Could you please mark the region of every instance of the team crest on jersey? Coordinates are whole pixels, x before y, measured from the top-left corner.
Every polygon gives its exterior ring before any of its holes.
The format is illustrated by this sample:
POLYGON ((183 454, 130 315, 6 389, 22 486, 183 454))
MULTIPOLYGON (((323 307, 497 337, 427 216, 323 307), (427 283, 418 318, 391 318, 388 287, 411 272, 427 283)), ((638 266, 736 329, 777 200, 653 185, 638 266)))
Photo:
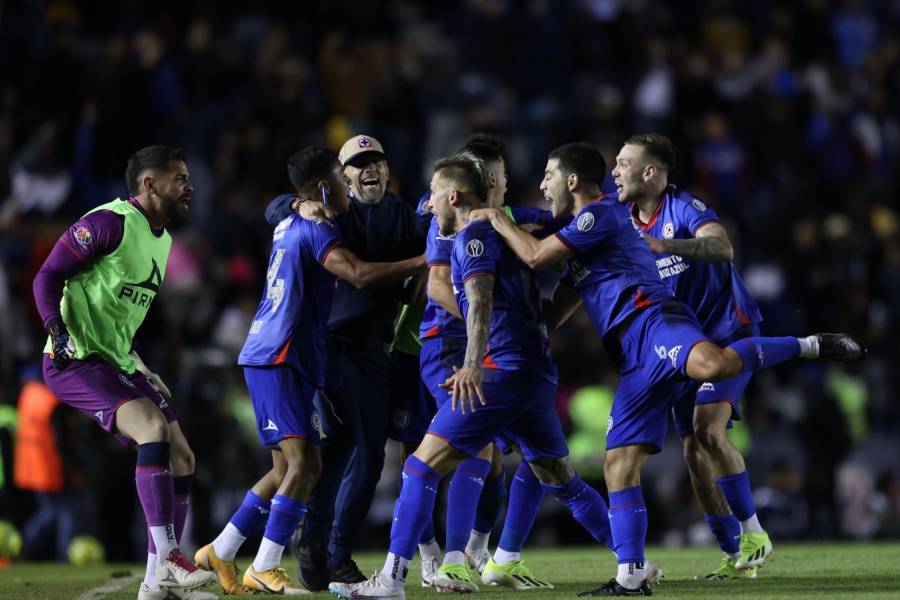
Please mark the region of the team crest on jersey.
POLYGON ((92 242, 92 234, 86 227, 82 226, 77 229, 74 233, 74 236, 78 242, 82 245, 87 246, 92 242))
POLYGON ((403 409, 399 409, 394 412, 392 418, 393 428, 400 430, 405 429, 409 426, 410 420, 410 416, 409 411, 403 409))
POLYGON ((482 242, 478 239, 474 239, 469 241, 466 245, 465 249, 467 254, 472 257, 478 257, 482 255, 484 250, 484 246, 482 242))
POLYGON ((692 199, 692 204, 694 208, 701 212, 705 212, 708 208, 707 205, 700 200, 696 198, 692 199))
POLYGON ((674 239, 674 225, 670 222, 666 222, 663 227, 663 237, 666 239, 674 239))
POLYGON ((585 232, 589 230, 594 226, 595 220, 594 215, 589 212, 585 212, 578 217, 577 224, 577 229, 582 232, 585 232))

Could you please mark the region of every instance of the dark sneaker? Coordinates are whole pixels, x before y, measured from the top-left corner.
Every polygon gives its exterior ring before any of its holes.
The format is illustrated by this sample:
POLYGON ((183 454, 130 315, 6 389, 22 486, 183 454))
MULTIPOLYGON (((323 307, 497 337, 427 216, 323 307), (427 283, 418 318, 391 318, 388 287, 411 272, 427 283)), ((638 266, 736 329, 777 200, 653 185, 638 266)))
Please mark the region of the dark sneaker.
POLYGON ((642 584, 639 588, 635 589, 626 588, 620 585, 615 579, 611 579, 609 582, 598 588, 588 591, 579 593, 578 597, 584 597, 601 596, 605 597, 610 596, 651 596, 652 592, 646 580, 642 584))
POLYGON ((327 564, 327 548, 321 544, 303 545, 299 543, 299 536, 295 535, 295 539, 291 539, 291 548, 298 565, 297 579, 308 590, 314 592, 326 591, 330 580, 327 564))
POLYGON ((867 349, 861 342, 846 334, 824 333, 816 334, 819 344, 819 358, 840 361, 860 361, 866 358, 867 354, 867 349))
POLYGON ((348 559, 348 561, 336 566, 328 565, 328 573, 329 581, 348 584, 354 584, 363 582, 367 580, 356 564, 352 559, 348 559))

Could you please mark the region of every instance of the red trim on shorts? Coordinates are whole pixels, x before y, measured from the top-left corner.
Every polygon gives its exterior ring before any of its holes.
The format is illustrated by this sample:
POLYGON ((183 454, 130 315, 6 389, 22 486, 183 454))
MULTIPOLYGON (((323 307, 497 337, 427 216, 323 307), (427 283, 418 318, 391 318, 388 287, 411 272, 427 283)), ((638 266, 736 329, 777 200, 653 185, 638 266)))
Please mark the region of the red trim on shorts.
POLYGON ((741 324, 746 325, 752 324, 751 319, 744 314, 741 310, 736 301, 733 297, 734 303, 735 311, 741 324))
POLYGON ((633 306, 640 309, 645 308, 654 304, 654 301, 644 297, 644 293, 642 289, 638 289, 634 297, 633 302, 633 306))
POLYGON ((482 365, 483 368, 499 369, 499 368, 493 359, 489 354, 486 354, 483 360, 482 365))
POLYGON ((288 339, 282 349, 276 357, 271 364, 278 365, 284 363, 286 359, 292 340, 288 339))
POLYGON ((287 434, 278 439, 280 440, 292 438, 301 439, 306 439, 307 435, 295 434, 287 434))
POLYGON ((434 337, 438 337, 440 334, 440 325, 434 325, 423 334, 421 335, 421 339, 426 339, 434 337))

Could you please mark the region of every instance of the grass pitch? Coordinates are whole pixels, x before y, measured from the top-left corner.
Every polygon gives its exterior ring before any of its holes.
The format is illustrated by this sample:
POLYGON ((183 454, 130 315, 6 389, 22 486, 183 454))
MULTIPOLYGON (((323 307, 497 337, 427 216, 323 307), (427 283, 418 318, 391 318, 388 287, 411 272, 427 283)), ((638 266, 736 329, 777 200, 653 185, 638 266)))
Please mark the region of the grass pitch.
MULTIPOLYGON (((696 582, 692 577, 709 572, 718 562, 720 554, 711 548, 672 549, 650 548, 647 556, 659 564, 669 577, 661 586, 654 588, 654 596, 673 600, 690 598, 775 599, 802 597, 855 599, 864 595, 868 598, 900 599, 900 543, 863 544, 843 543, 806 545, 784 544, 776 545, 775 553, 755 581, 696 582)), ((12 600, 58 600, 80 598, 95 600, 123 600, 136 598, 143 565, 107 565, 96 567, 79 567, 42 563, 19 563, 0 571, 0 598, 12 600), (111 589, 124 582, 122 589, 111 589)), ((483 586, 478 597, 487 600, 513 600, 512 595, 522 594, 547 600, 571 600, 579 592, 594 588, 614 575, 615 565, 610 553, 593 547, 571 548, 529 550, 524 556, 537 576, 555 583, 555 590, 519 592, 483 586)), ((409 573, 407 596, 410 600, 437 599, 434 591, 419 587, 418 559, 409 573)), ((356 557, 361 569, 368 574, 381 567, 384 554, 366 553, 356 557)), ((293 559, 287 557, 283 563, 293 578, 296 568, 293 559)), ((333 598, 328 593, 309 596, 311 600, 333 598)), ((252 559, 246 556, 237 563, 244 568, 252 559)), ((275 598, 279 596, 257 595, 256 598, 275 598)), ((208 591, 221 592, 217 587, 208 591)))

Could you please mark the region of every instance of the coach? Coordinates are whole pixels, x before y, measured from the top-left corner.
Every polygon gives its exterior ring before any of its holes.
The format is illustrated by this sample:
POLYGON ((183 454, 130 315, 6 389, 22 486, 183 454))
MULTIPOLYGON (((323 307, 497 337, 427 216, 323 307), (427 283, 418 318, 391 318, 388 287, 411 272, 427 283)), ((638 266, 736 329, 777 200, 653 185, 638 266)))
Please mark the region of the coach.
MULTIPOLYGON (((353 583, 366 579, 350 557, 356 536, 369 509, 382 468, 390 412, 391 364, 385 346, 393 339, 393 322, 398 312, 403 289, 402 283, 375 289, 360 290, 338 278, 327 330, 328 351, 326 373, 326 393, 341 423, 334 427, 323 451, 323 473, 314 493, 296 550, 300 564, 299 578, 311 591, 325 590, 329 581, 353 583)), ((362 259, 371 262, 394 261, 412 257, 424 251, 425 232, 417 220, 414 208, 395 195, 386 192, 389 175, 387 158, 379 141, 371 136, 357 135, 344 143, 338 155, 350 184, 351 202, 349 211, 335 218, 345 245, 362 259)), ((270 204, 267 215, 271 223, 288 214, 291 197, 281 196, 270 204)))

